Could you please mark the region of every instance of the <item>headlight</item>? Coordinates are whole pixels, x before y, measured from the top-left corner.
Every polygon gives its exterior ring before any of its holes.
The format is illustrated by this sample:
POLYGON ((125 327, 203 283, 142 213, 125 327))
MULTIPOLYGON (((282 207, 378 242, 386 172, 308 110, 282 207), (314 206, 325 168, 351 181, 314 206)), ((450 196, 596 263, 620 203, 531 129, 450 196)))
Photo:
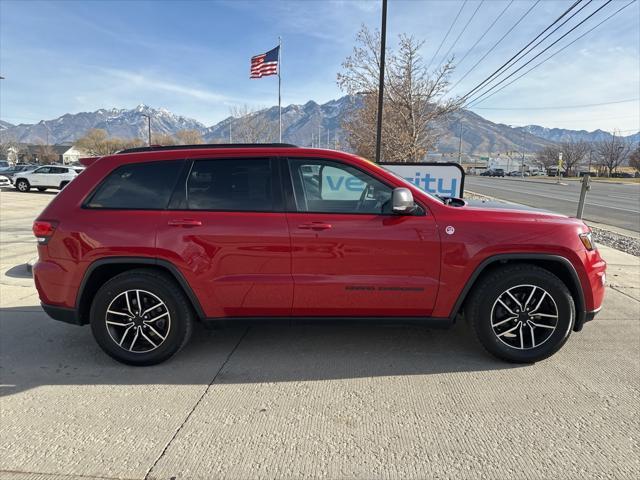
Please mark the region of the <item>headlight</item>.
POLYGON ((585 248, 590 251, 595 249, 595 245, 592 239, 592 232, 590 231, 588 232, 579 234, 580 239, 585 248))

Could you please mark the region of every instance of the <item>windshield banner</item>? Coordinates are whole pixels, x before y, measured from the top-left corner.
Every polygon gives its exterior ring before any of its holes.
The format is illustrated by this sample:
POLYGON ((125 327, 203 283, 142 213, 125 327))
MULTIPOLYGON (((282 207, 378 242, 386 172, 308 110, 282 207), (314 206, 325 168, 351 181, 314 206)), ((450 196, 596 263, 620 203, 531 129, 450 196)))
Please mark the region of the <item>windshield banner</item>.
POLYGON ((465 174, 463 169, 458 163, 386 163, 382 162, 380 165, 405 179, 428 193, 435 194, 445 197, 463 197, 464 181, 465 174))

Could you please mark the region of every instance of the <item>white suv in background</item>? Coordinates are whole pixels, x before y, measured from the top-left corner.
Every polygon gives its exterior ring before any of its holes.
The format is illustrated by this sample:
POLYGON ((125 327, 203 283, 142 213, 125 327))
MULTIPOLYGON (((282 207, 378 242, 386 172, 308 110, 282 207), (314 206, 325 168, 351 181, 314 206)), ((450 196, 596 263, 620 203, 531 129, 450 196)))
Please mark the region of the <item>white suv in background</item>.
POLYGON ((40 191, 44 191, 48 188, 61 189, 78 175, 84 168, 67 166, 47 165, 28 172, 21 172, 14 177, 14 186, 21 192, 27 192, 32 188, 36 188, 40 191))

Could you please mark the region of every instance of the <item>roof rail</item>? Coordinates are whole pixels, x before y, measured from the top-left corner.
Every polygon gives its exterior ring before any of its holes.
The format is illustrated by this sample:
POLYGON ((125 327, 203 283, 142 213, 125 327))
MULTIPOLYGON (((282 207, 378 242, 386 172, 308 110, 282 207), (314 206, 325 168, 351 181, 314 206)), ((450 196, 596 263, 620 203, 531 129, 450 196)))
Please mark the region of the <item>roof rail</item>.
POLYGON ((117 152, 119 154, 141 152, 146 152, 170 150, 200 149, 225 148, 275 148, 298 148, 298 146, 293 144, 281 143, 228 143, 226 144, 204 144, 182 145, 166 145, 168 146, 155 145, 143 147, 137 147, 125 149, 117 152))

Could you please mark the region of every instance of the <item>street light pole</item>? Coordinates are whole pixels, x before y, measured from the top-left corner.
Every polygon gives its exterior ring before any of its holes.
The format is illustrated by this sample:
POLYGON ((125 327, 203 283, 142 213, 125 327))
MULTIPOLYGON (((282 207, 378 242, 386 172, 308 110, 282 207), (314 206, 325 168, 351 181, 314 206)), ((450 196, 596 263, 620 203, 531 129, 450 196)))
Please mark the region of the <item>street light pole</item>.
POLYGON ((376 131, 376 146, 375 159, 376 163, 379 163, 381 159, 381 140, 382 130, 383 110, 384 88, 385 57, 386 43, 387 4, 387 0, 382 0, 382 13, 381 34, 380 57, 379 87, 378 92, 377 126, 376 131))
POLYGON ((151 144, 151 116, 148 114, 143 114, 145 113, 141 114, 143 117, 147 118, 148 124, 148 145, 150 148, 151 144))
POLYGON ((458 160, 458 164, 462 165, 461 160, 461 152, 462 142, 463 128, 462 119, 460 119, 459 124, 460 124, 459 133, 459 145, 458 160))

